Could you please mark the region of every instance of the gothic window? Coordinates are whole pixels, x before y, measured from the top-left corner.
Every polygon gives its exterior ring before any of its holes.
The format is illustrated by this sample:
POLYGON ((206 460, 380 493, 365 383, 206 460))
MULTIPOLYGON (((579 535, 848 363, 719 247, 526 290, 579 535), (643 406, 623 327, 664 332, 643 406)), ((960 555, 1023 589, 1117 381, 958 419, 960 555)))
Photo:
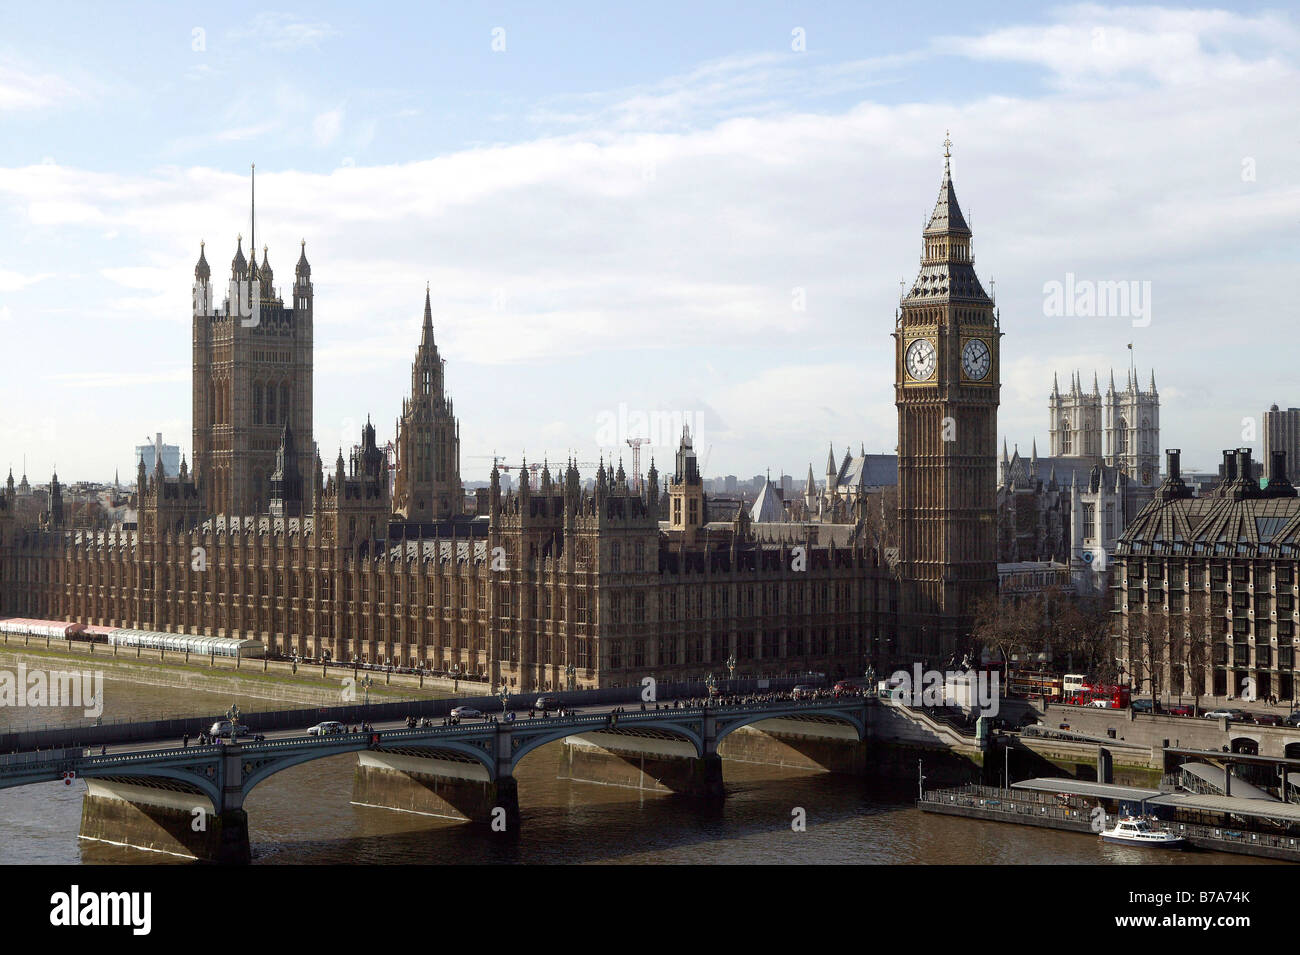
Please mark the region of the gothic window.
POLYGON ((281 422, 288 422, 290 415, 290 398, 289 387, 287 383, 280 384, 280 404, 281 422))
POLYGON ((1072 434, 1070 428, 1070 423, 1068 418, 1061 419, 1061 433, 1062 431, 1061 446, 1063 455, 1070 455, 1072 452, 1072 434))
POLYGON ((272 424, 276 422, 276 390, 273 384, 267 386, 266 393, 266 406, 265 421, 272 424))
POLYGON ((1116 444, 1116 454, 1123 455, 1128 453, 1128 426, 1125 417, 1120 417, 1117 425, 1116 444))
POLYGON ((253 424, 258 425, 262 424, 262 413, 263 389, 261 383, 255 383, 253 389, 253 424))

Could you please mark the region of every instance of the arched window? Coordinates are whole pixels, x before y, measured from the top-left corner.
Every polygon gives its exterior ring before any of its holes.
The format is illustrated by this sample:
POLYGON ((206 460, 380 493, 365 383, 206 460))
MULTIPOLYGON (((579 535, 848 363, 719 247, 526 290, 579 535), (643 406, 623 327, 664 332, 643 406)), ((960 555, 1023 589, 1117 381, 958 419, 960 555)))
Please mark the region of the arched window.
POLYGON ((281 383, 280 388, 280 402, 281 422, 288 422, 290 415, 290 392, 288 383, 281 383))
POLYGON ((1125 418, 1121 416, 1118 421, 1116 428, 1116 453, 1122 455, 1128 453, 1128 426, 1125 418))
POLYGON ((266 392, 266 419, 267 423, 272 424, 276 422, 276 390, 274 385, 268 385, 266 392))
POLYGON ((1061 453, 1069 456, 1072 452, 1072 434, 1070 428, 1070 423, 1068 418, 1062 418, 1060 428, 1062 434, 1061 441, 1061 453))
POLYGON ((253 425, 260 425, 262 422, 262 413, 263 389, 261 383, 255 383, 253 387, 253 425))

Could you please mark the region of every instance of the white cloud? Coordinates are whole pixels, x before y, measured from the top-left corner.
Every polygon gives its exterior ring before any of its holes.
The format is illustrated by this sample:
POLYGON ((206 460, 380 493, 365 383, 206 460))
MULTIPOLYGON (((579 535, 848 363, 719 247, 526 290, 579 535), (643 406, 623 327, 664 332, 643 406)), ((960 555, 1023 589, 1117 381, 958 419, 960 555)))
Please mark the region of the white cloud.
POLYGON ((344 108, 340 106, 318 114, 313 121, 313 135, 318 146, 327 146, 332 144, 337 140, 342 128, 344 113, 344 108))
MULTIPOLYGON (((944 39, 906 56, 957 56, 966 70, 985 62, 1037 64, 1057 87, 1052 91, 891 105, 864 98, 855 107, 813 110, 813 84, 831 80, 866 97, 895 61, 798 68, 791 57, 736 57, 660 83, 568 103, 565 133, 381 166, 347 165, 326 172, 258 171, 258 246, 267 241, 280 285, 287 285, 304 235, 316 285, 317 422, 395 414, 416 340, 425 281, 432 282, 436 332, 463 422, 466 455, 533 443, 591 449, 593 408, 616 406, 627 392, 688 395, 685 407, 717 409, 715 468, 750 475, 769 465, 803 476, 810 455, 818 472, 827 441, 888 451, 894 444, 892 323, 899 281, 915 275, 921 223, 939 184, 943 130, 952 129, 957 192, 973 225, 979 275, 996 280, 1004 330, 1001 432, 1025 448, 1035 434, 1046 452, 1046 400, 1052 373, 1124 367, 1132 340, 1144 371, 1154 364, 1165 395, 1165 444, 1213 449, 1232 420, 1261 411, 1292 378, 1286 347, 1258 357, 1249 381, 1222 375, 1260 340, 1291 341, 1293 320, 1275 304, 1298 275, 1281 251, 1293 247, 1300 195, 1290 180, 1299 76, 1285 48, 1295 34, 1285 21, 1223 13, 1070 9, 1045 26, 997 28, 970 39, 944 39), (1044 315, 1042 285, 1069 272, 1085 278, 1152 281, 1155 313, 1148 329, 1115 320, 1057 320, 1044 315), (1114 51, 1087 52, 1097 22, 1114 51), (1258 179, 1242 182, 1242 157, 1256 160, 1258 179), (1150 64, 1129 55, 1132 43, 1151 49, 1150 64)), ((0 169, 0 198, 19 210, 13 230, 58 233, 84 224, 119 235, 91 272, 99 286, 69 285, 124 334, 140 317, 171 322, 149 330, 143 364, 164 366, 186 352, 190 277, 201 237, 215 278, 224 277, 237 232, 247 232, 248 177, 195 165, 122 175, 43 165, 0 169)), ((312 129, 323 146, 342 136, 344 106, 317 115, 312 129)), ((187 404, 187 388, 163 383, 156 392, 187 404)))
POLYGON ((232 32, 231 37, 238 40, 252 40, 272 49, 282 51, 293 51, 306 48, 318 49, 324 40, 339 35, 339 31, 326 22, 306 20, 288 12, 259 12, 253 16, 246 27, 232 32))
POLYGON ((0 111, 39 110, 81 96, 80 92, 66 79, 53 73, 33 72, 8 63, 0 62, 0 111))
POLYGON ((0 269, 0 292, 12 292, 53 277, 54 273, 47 272, 28 275, 10 270, 0 269))

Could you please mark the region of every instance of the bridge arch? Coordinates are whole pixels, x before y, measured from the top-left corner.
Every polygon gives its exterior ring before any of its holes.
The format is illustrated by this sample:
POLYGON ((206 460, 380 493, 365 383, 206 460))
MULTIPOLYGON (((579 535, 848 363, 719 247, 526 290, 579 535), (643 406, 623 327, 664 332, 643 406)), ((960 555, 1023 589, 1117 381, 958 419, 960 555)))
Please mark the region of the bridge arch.
POLYGON ((119 781, 130 784, 133 780, 166 779, 184 783, 193 786, 210 801, 215 810, 221 806, 221 792, 216 780, 179 768, 165 766, 123 770, 119 767, 109 766, 100 768, 85 768, 78 774, 85 779, 100 779, 106 782, 119 781))
POLYGON ((1247 755, 1258 755, 1260 747, 1260 740, 1257 736, 1241 734, 1231 738, 1230 743, 1230 749, 1232 753, 1247 755))
MULTIPOLYGON (((553 730, 545 730, 530 736, 512 753, 510 766, 512 774, 525 756, 534 750, 550 743, 559 741, 571 736, 580 736, 590 733, 613 731, 617 732, 620 728, 617 724, 611 726, 601 723, 580 727, 570 726, 553 730)), ((697 757, 704 754, 705 746, 700 734, 689 727, 677 722, 661 723, 657 721, 652 724, 638 723, 628 723, 620 729, 629 730, 639 727, 649 728, 677 736, 694 746, 697 757)), ((519 727, 516 723, 516 733, 519 727)))
POLYGON ((409 750, 414 749, 427 750, 430 758, 435 758, 438 752, 447 752, 470 756, 486 768, 490 779, 495 779, 495 768, 493 760, 482 748, 460 740, 439 740, 426 743, 420 740, 409 741, 406 746, 399 747, 396 741, 383 742, 378 746, 372 746, 368 739, 351 743, 331 746, 305 747, 265 761, 243 777, 242 788, 245 798, 257 786, 278 773, 295 766, 334 756, 371 751, 391 751, 399 748, 409 750))
MULTIPOLYGON (((727 720, 725 725, 718 728, 716 742, 720 743, 727 736, 738 729, 768 720, 777 719, 789 719, 798 721, 807 714, 794 710, 787 711, 755 713, 727 720)), ((851 712, 842 710, 817 710, 814 715, 848 725, 855 730, 859 743, 865 738, 866 731, 865 720, 854 716, 851 712)))

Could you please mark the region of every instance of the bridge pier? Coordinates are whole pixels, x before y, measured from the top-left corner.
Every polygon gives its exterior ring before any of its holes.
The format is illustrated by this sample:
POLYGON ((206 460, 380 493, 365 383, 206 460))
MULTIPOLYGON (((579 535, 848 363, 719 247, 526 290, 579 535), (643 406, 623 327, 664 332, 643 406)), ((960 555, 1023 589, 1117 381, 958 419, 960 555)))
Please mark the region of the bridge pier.
POLYGON ((435 756, 427 757, 380 751, 367 751, 359 754, 354 777, 353 804, 489 826, 496 831, 517 831, 519 826, 518 788, 513 775, 505 774, 493 780, 482 763, 435 756))
POLYGON ((79 838, 203 861, 230 864, 247 864, 250 860, 247 813, 241 808, 215 812, 208 796, 117 780, 88 779, 83 805, 79 838))
POLYGON ((773 719, 741 727, 728 735, 718 744, 718 750, 724 759, 753 764, 800 770, 858 775, 865 775, 868 767, 867 744, 859 740, 853 728, 840 724, 812 724, 795 720, 773 719))
POLYGON ((608 733, 594 732, 565 738, 561 761, 560 777, 577 781, 661 793, 671 793, 708 798, 723 795, 722 761, 715 752, 699 757, 693 745, 683 740, 647 739, 608 733))

